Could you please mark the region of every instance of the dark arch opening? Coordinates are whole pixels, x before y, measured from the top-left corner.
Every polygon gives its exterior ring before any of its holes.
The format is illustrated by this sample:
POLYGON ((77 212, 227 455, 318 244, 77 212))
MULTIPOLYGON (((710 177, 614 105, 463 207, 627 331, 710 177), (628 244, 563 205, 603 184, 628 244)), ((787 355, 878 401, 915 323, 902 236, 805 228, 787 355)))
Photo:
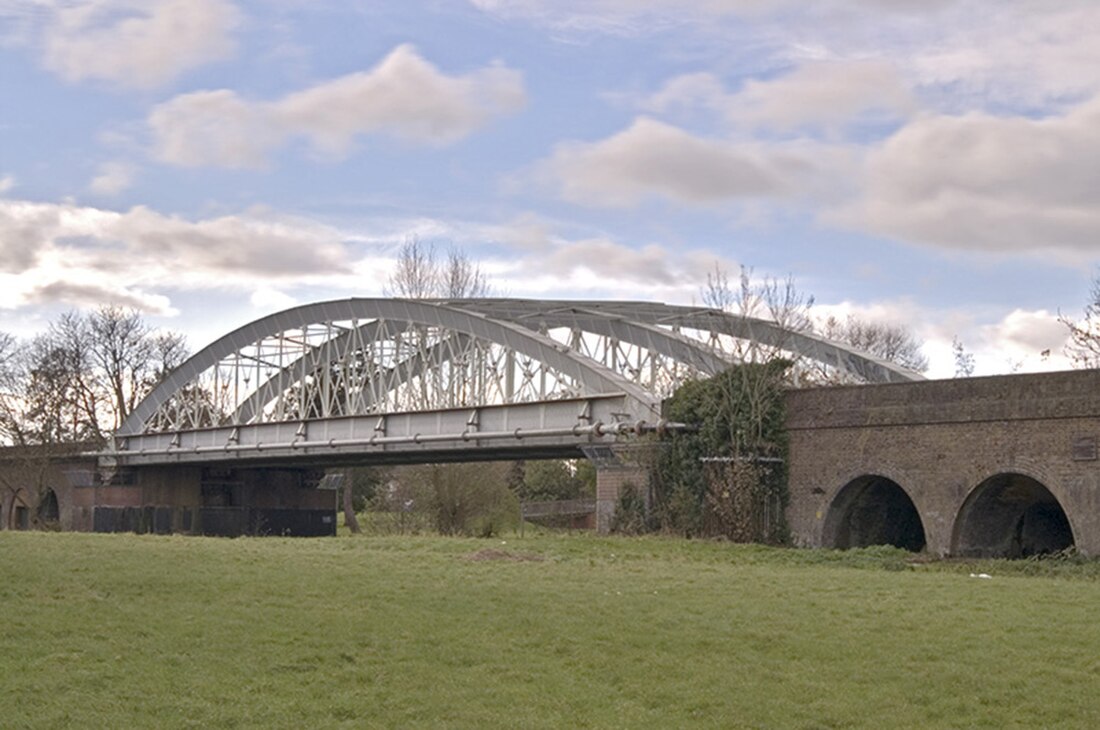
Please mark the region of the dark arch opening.
POLYGON ((923 550, 926 543, 925 533, 919 513, 907 493, 895 481, 876 475, 867 475, 849 482, 835 497, 827 515, 824 538, 825 546, 841 549, 879 545, 890 545, 915 552, 923 550))
POLYGON ((956 523, 952 554, 964 557, 1020 558, 1056 552, 1074 546, 1073 533, 1064 510, 1052 493, 1036 479, 1018 473, 1004 473, 988 478, 976 487, 961 508, 956 523))
POLYGON ((39 501, 37 509, 37 516, 39 524, 50 525, 57 523, 60 518, 60 512, 58 500, 56 494, 53 489, 47 488, 39 501))

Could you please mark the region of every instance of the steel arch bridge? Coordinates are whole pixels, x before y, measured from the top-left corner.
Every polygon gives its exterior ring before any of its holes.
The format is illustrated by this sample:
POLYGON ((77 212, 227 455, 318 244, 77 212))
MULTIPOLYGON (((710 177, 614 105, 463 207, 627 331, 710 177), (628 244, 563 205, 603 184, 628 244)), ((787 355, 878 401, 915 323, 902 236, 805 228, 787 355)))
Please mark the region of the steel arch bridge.
POLYGON ((357 298, 302 305, 258 319, 217 339, 173 371, 134 410, 116 432, 104 456, 120 466, 178 463, 329 463, 360 460, 399 462, 577 454, 578 447, 611 443, 621 436, 661 428, 660 402, 685 380, 713 375, 762 347, 788 353, 867 382, 899 382, 921 379, 916 373, 811 334, 788 331, 769 321, 732 315, 718 310, 644 302, 499 299, 430 300, 357 298))

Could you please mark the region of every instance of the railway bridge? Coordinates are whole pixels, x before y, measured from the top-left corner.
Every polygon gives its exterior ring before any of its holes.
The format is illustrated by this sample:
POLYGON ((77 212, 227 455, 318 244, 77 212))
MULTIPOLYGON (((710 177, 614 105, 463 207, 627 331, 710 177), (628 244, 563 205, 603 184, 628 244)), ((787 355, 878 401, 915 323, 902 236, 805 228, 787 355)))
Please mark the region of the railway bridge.
MULTIPOLYGON (((661 401, 685 380, 712 375, 762 348, 798 354, 809 362, 870 382, 902 382, 919 376, 838 343, 781 328, 772 322, 709 309, 642 302, 593 301, 346 299, 298 306, 251 322, 219 338, 186 361, 139 403, 95 459, 59 453, 34 475, 35 459, 9 453, 6 481, 49 481, 49 490, 10 487, 0 501, 0 526, 22 526, 40 506, 32 495, 42 491, 61 525, 70 529, 140 529, 229 533, 256 527, 247 520, 262 520, 271 531, 308 533, 332 531, 332 496, 313 489, 319 470, 339 465, 575 457, 604 451, 647 431, 669 427, 660 418, 661 401)), ((597 523, 606 529, 624 473, 600 458, 597 523)))
POLYGON ((200 350, 143 399, 98 455, 67 448, 44 459, 19 450, 0 455, 0 527, 23 527, 41 513, 69 529, 133 529, 231 534, 258 531, 329 535, 334 529, 333 495, 316 489, 319 476, 333 466, 594 456, 597 464, 597 526, 607 530, 623 482, 641 475, 600 457, 642 433, 676 426, 661 421, 661 401, 687 379, 710 376, 764 347, 797 355, 812 366, 845 374, 868 385, 790 390, 786 397, 790 441, 788 523, 798 544, 841 548, 886 543, 937 554, 1021 556, 1073 546, 1100 555, 1100 371, 1091 371, 931 381, 835 342, 784 330, 774 323, 708 309, 641 302, 577 301, 348 299, 299 306, 247 323, 200 350))

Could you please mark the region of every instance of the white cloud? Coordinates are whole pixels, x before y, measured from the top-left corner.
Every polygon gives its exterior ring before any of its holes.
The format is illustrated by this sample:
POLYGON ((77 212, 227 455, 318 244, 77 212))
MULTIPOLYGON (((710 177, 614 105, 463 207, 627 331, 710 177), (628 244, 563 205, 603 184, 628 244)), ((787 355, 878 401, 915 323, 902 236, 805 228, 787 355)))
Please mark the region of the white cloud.
POLYGON ((588 205, 631 206, 651 197, 661 197, 681 203, 704 205, 739 199, 794 197, 819 185, 823 168, 844 169, 847 153, 842 149, 804 143, 773 145, 734 142, 696 136, 676 127, 648 118, 639 118, 627 129, 604 140, 592 143, 569 142, 559 145, 551 158, 542 164, 541 171, 557 182, 565 200, 588 205))
POLYGON ((910 65, 923 83, 938 86, 957 96, 967 95, 1004 104, 1035 106, 1090 96, 1100 90, 1100 48, 1094 33, 1083 30, 1100 26, 1100 5, 1092 0, 1068 0, 1057 3, 1035 2, 992 3, 970 0, 934 28, 926 28, 910 56, 910 65))
POLYGON ((253 307, 267 311, 278 311, 290 308, 297 303, 294 298, 279 290, 269 287, 261 287, 252 292, 249 301, 253 307))
POLYGON ((518 110, 526 101, 519 72, 495 65, 461 76, 447 76, 425 60, 409 45, 397 47, 371 71, 348 75, 287 96, 277 104, 278 114, 287 126, 304 134, 320 149, 342 152, 357 134, 380 132, 420 142, 447 143, 467 135, 483 124, 490 116, 518 110))
POLYGON ((318 224, 256 213, 191 221, 140 207, 122 212, 73 205, 0 200, 1 277, 5 282, 0 305, 10 308, 34 302, 59 301, 80 305, 96 301, 113 301, 158 312, 167 311, 168 301, 157 289, 266 288, 279 281, 297 283, 350 275, 353 268, 339 232, 318 224))
POLYGON ((397 47, 374 68, 327 81, 270 102, 246 100, 230 90, 204 91, 178 96, 154 108, 148 118, 155 156, 161 161, 184 166, 262 167, 271 152, 295 136, 303 136, 323 155, 344 156, 360 135, 381 134, 417 143, 446 144, 467 136, 495 116, 516 111, 526 102, 520 73, 495 64, 462 76, 447 75, 425 60, 409 45, 397 47))
POLYGON ((154 156, 161 161, 186 167, 217 166, 233 168, 262 167, 272 149, 282 143, 284 135, 275 117, 263 105, 245 101, 230 90, 196 92, 178 96, 155 107, 149 114, 148 124, 153 136, 154 156))
POLYGON ((114 196, 129 188, 132 184, 135 170, 132 165, 121 162, 109 162, 101 165, 99 169, 99 174, 92 179, 88 186, 89 191, 99 195, 114 196))
POLYGON ((1068 261, 1093 260, 1100 251, 1100 192, 1097 173, 1100 168, 1100 96, 1064 114, 1042 119, 999 117, 976 113, 959 116, 926 116, 911 123, 869 152, 862 199, 825 216, 826 220, 864 229, 871 233, 948 248, 1006 254, 1047 252, 1068 261))
POLYGON ((914 110, 915 103, 893 63, 877 60, 858 60, 804 64, 786 75, 767 81, 749 80, 741 91, 732 97, 726 107, 726 112, 731 121, 759 128, 794 130, 805 126, 831 128, 837 128, 862 118, 873 117, 897 118, 914 110))
POLYGON ((929 359, 929 369, 924 374, 930 378, 951 378, 956 374, 953 344, 956 338, 963 344, 964 351, 974 357, 975 375, 986 375, 1017 371, 1028 372, 1067 369, 1071 366, 1063 352, 1067 339, 1067 328, 1048 310, 1025 310, 1017 308, 1005 314, 988 307, 979 312, 973 307, 962 309, 944 309, 930 308, 909 300, 883 300, 861 303, 846 301, 835 304, 815 304, 812 313, 820 326, 830 315, 843 322, 850 314, 866 321, 907 327, 922 344, 921 350, 929 359))
MULTIPOLYGON (((711 47, 725 59, 743 54, 744 63, 761 70, 783 69, 810 59, 829 60, 895 59, 907 77, 912 76, 930 97, 956 111, 993 104, 1037 107, 1087 96, 1100 90, 1100 46, 1088 29, 1100 26, 1100 4, 1092 0, 1061 0, 1057 3, 1023 0, 686 0, 470 0, 481 10, 507 19, 530 21, 562 36, 604 33, 652 37, 674 28, 690 35, 691 47, 711 47)), ((683 54, 684 38, 674 35, 675 52, 683 54)))
POLYGON ((559 233, 557 224, 528 214, 502 225, 485 227, 482 239, 497 240, 512 249, 510 256, 482 261, 482 269, 494 277, 493 284, 508 291, 523 292, 523 296, 539 294, 551 297, 585 296, 687 302, 696 300, 708 273, 717 263, 730 271, 737 266, 718 254, 702 249, 681 249, 655 244, 634 248, 607 236, 567 237, 559 233))
POLYGON ((229 57, 235 50, 231 35, 240 20, 240 14, 228 0, 80 0, 76 2, 54 2, 52 15, 42 29, 42 48, 44 65, 68 81, 101 80, 127 87, 156 88, 193 68, 229 57))
POLYGON ((0 177, 0 195, 5 194, 15 187, 16 182, 14 176, 10 175, 0 177))
POLYGON ((982 327, 983 340, 987 347, 994 346, 1007 357, 1045 359, 1060 356, 1067 342, 1069 329, 1058 320, 1056 315, 1046 310, 1029 311, 1016 308, 998 322, 982 327))

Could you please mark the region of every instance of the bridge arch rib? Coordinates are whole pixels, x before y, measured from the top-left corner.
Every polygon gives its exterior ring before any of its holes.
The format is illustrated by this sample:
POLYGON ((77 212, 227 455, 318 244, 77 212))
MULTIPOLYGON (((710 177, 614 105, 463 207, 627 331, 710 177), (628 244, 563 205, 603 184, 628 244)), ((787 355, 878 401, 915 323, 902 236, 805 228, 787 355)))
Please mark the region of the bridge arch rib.
MULTIPOLYGON (((566 328, 578 337, 576 341, 569 343, 570 349, 604 365, 609 365, 580 347, 580 333, 591 333, 604 338, 605 360, 608 342, 629 344, 637 355, 632 366, 629 353, 622 353, 622 362, 610 366, 611 370, 644 387, 648 393, 658 397, 667 395, 687 377, 714 375, 729 366, 730 360, 715 350, 678 333, 649 324, 631 322, 621 317, 572 308, 544 311, 537 321, 520 319, 516 322, 544 335, 547 330, 566 328), (660 360, 667 360, 680 368, 669 375, 667 363, 660 360)), ((318 368, 333 362, 357 336, 360 341, 375 339, 380 332, 379 321, 372 321, 342 333, 307 352, 272 376, 238 407, 236 415, 239 422, 249 422, 267 403, 279 394, 303 367, 318 368)), ((428 366, 429 357, 420 357, 411 367, 395 368, 397 377, 413 377, 428 366)), ((451 349, 442 356, 453 358, 457 351, 451 349)))
POLYGON ((836 369, 870 383, 909 382, 924 379, 920 374, 891 362, 877 358, 854 348, 807 332, 791 331, 771 321, 729 313, 714 309, 647 302, 613 301, 538 301, 514 299, 468 299, 447 301, 449 305, 478 312, 494 318, 516 322, 532 328, 566 326, 580 316, 627 322, 634 326, 645 325, 654 330, 675 334, 681 345, 692 349, 692 355, 681 354, 685 362, 717 354, 727 363, 734 361, 734 354, 701 340, 681 335, 681 330, 694 330, 707 334, 712 341, 719 335, 783 350, 836 369))
MULTIPOLYGON (((360 321, 389 322, 397 326, 388 333, 400 339, 402 332, 431 339, 429 331, 453 333, 489 345, 497 346, 551 370, 549 377, 568 380, 584 392, 559 393, 558 397, 614 393, 624 394, 638 410, 656 418, 660 399, 615 372, 528 328, 436 302, 398 299, 349 299, 316 303, 293 308, 261 318, 227 334, 201 350, 175 370, 136 407, 115 434, 122 437, 139 434, 148 430, 152 418, 195 385, 197 378, 212 371, 217 376, 219 366, 229 359, 255 361, 257 373, 265 366, 276 373, 292 362, 324 367, 323 358, 330 350, 319 346, 359 326, 360 321), (264 361, 272 355, 271 349, 280 349, 279 362, 264 361)), ((257 376, 254 382, 246 384, 244 395, 232 398, 231 414, 253 391, 261 379, 257 376)), ((216 393, 205 397, 217 399, 216 393)))

